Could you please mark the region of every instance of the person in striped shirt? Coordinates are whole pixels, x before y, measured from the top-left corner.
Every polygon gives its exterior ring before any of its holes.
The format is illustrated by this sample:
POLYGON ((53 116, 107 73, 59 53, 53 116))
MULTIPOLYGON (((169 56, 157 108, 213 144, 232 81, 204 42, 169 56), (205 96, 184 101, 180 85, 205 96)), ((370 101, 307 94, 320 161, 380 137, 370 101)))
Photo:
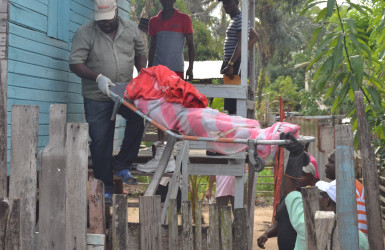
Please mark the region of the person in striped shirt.
MULTIPOLYGON (((357 208, 358 220, 358 227, 360 231, 367 235, 367 225, 366 210, 365 203, 364 188, 362 184, 356 179, 355 181, 356 189, 357 208)), ((325 165, 325 173, 327 178, 331 180, 335 180, 336 179, 335 170, 335 150, 333 150, 328 156, 328 160, 326 164, 325 165)))
MULTIPOLYGON (((241 40, 242 18, 242 14, 239 8, 239 0, 218 0, 222 1, 225 12, 230 16, 231 20, 228 27, 226 31, 226 36, 224 46, 224 58, 220 73, 223 74, 233 80, 234 75, 240 75, 241 51, 241 40)), ((236 114, 236 99, 225 99, 224 109, 228 111, 229 114, 236 114)), ((250 23, 248 25, 249 31, 248 50, 257 42, 258 36, 256 32, 252 26, 251 28, 250 23)))

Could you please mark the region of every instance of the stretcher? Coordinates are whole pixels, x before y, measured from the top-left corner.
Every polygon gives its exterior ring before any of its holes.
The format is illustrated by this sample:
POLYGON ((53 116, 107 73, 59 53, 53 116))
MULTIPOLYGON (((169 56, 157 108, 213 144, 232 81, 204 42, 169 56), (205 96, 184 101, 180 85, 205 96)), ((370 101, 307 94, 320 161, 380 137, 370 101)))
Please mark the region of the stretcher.
MULTIPOLYGON (((244 167, 246 160, 254 171, 259 172, 263 170, 265 164, 264 159, 271 155, 275 155, 275 151, 271 150, 267 154, 264 149, 287 145, 291 143, 291 140, 269 139, 261 139, 257 135, 252 138, 245 138, 245 133, 237 133, 238 130, 242 132, 251 131, 258 130, 257 126, 254 128, 245 127, 239 128, 236 125, 233 132, 227 133, 219 132, 217 136, 204 136, 198 133, 194 129, 195 124, 198 126, 206 125, 211 127, 210 129, 217 127, 212 125, 218 121, 208 119, 201 123, 193 123, 197 121, 201 113, 208 111, 210 118, 214 112, 218 119, 230 121, 246 120, 250 123, 260 125, 257 121, 240 117, 234 118, 209 108, 186 108, 180 104, 166 102, 167 99, 151 100, 143 100, 140 98, 133 100, 126 100, 125 95, 133 83, 131 82, 129 86, 127 83, 117 83, 115 87, 110 88, 110 97, 115 102, 114 111, 111 119, 115 119, 115 116, 120 106, 123 105, 142 117, 144 121, 150 123, 162 131, 167 135, 167 143, 158 166, 144 195, 145 196, 150 196, 154 195, 167 166, 170 157, 177 141, 183 141, 183 146, 176 159, 176 167, 170 182, 170 189, 165 202, 161 217, 163 223, 167 215, 168 200, 171 198, 176 198, 178 186, 181 181, 181 169, 183 166, 182 179, 182 200, 187 200, 187 182, 189 174, 196 175, 232 175, 236 177, 236 184, 235 208, 243 207, 243 177, 245 174, 244 167), (208 144, 207 149, 211 145, 211 150, 221 150, 221 146, 225 150, 216 152, 227 152, 227 148, 234 149, 238 154, 219 157, 229 160, 227 164, 213 164, 216 171, 212 172, 206 171, 207 167, 203 164, 190 164, 189 145, 189 141, 204 142, 208 144), (176 129, 175 126, 170 128, 165 124, 174 124, 173 121, 166 120, 161 116, 162 110, 171 111, 178 110, 176 113, 189 114, 177 119, 182 119, 181 123, 188 123, 190 127, 187 129, 176 129), (192 170, 184 166, 191 165, 192 170), (199 171, 193 168, 201 167, 199 171), (192 113, 196 116, 188 117, 192 113), (223 138, 221 135, 225 134, 227 137, 223 138), (182 120, 191 119, 187 122, 182 120), (215 145, 221 145, 219 148, 215 145), (236 136, 228 138, 232 135, 236 136)), ((315 138, 310 136, 298 136, 297 140, 305 144, 315 141, 315 138)), ((279 130, 275 129, 275 134, 274 138, 279 138, 279 130)), ((207 134, 203 130, 201 134, 207 134)))

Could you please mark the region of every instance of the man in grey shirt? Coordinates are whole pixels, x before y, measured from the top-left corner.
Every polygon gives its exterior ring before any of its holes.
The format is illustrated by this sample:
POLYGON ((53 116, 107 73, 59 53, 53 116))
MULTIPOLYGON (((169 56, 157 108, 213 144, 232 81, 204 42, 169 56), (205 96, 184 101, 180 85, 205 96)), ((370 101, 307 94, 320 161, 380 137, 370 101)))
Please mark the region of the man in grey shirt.
POLYGON ((95 0, 95 20, 82 25, 73 37, 70 62, 70 70, 77 75, 82 78, 82 95, 84 99, 85 118, 89 125, 89 133, 91 140, 90 148, 93 165, 94 176, 104 182, 106 203, 112 202, 112 195, 114 191, 113 178, 113 172, 127 184, 137 184, 137 180, 132 176, 129 170, 138 153, 144 129, 143 121, 139 116, 124 106, 120 107, 118 113, 126 119, 126 125, 124 137, 121 149, 115 160, 112 158, 115 121, 111 121, 114 103, 109 97, 109 86, 113 86, 113 82, 129 82, 133 77, 133 65, 139 71, 146 66, 145 47, 137 27, 133 22, 118 17, 118 11, 116 0, 95 0))

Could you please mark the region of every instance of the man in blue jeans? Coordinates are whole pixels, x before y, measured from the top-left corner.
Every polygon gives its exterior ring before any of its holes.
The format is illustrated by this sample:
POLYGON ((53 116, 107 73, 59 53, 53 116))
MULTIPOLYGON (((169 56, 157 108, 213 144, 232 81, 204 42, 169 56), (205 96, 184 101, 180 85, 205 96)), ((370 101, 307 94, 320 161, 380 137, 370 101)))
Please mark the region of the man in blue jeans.
POLYGON ((137 180, 132 176, 129 170, 138 153, 144 129, 143 121, 140 117, 126 107, 121 106, 118 113, 126 119, 126 127, 121 149, 115 160, 112 158, 115 121, 111 121, 114 103, 109 96, 109 86, 115 86, 112 82, 129 82, 133 77, 133 65, 139 71, 146 66, 145 47, 136 24, 132 22, 119 17, 116 0, 95 0, 95 20, 82 25, 73 37, 70 61, 70 70, 82 78, 82 95, 84 99, 85 118, 89 125, 89 133, 91 140, 90 148, 93 165, 94 176, 104 182, 106 203, 111 203, 114 190, 113 179, 113 172, 127 184, 137 184, 137 180))

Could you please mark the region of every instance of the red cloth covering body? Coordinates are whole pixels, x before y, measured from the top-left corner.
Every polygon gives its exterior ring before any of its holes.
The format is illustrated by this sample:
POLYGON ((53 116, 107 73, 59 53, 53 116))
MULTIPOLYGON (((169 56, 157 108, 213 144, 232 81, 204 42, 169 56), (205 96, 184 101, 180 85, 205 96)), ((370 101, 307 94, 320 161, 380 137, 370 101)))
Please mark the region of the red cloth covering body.
POLYGON ((174 103, 178 103, 187 108, 203 108, 207 107, 208 101, 205 95, 201 93, 191 84, 183 80, 174 72, 162 65, 141 69, 140 74, 127 85, 124 95, 124 97, 130 100, 135 100, 139 98, 143 98, 147 100, 153 100, 160 99, 162 96, 167 102, 174 103))

